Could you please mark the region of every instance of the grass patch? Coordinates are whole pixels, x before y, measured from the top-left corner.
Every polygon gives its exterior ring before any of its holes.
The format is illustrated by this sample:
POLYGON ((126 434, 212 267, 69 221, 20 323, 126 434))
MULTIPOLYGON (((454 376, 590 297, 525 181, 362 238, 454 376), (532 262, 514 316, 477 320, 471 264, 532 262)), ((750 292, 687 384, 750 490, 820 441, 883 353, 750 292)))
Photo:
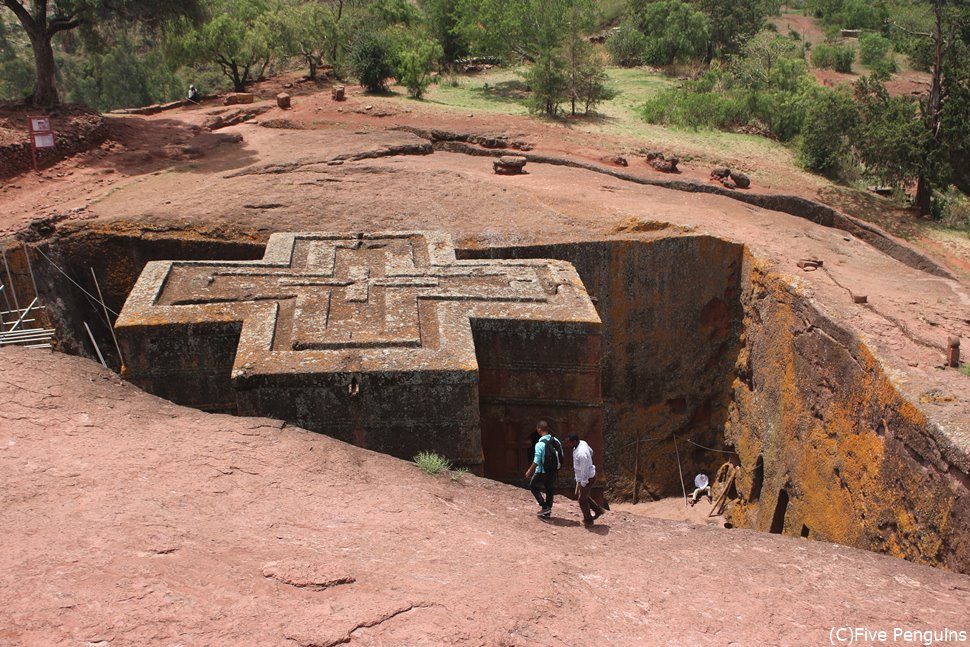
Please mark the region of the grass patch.
POLYGON ((970 377, 970 363, 963 363, 959 370, 964 375, 968 377, 970 377))
POLYGON ((470 470, 466 467, 460 467, 453 471, 451 477, 451 481, 457 482, 470 470))
POLYGON ((436 475, 451 468, 451 463, 444 457, 436 453, 432 452, 423 451, 414 456, 413 460, 421 470, 430 475, 436 475))

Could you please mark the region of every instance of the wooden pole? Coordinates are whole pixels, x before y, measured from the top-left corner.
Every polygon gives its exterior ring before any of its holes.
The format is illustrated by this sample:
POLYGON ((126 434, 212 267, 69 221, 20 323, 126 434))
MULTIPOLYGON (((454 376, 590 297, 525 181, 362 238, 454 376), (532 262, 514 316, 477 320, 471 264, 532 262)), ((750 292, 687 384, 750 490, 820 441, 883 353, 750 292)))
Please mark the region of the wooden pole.
POLYGON ((634 480, 633 503, 635 506, 638 502, 639 476, 639 461, 640 439, 640 432, 638 429, 636 441, 636 449, 634 471, 634 480))
POLYGON ((719 507, 723 508, 723 506, 726 501, 727 494, 736 477, 737 470, 733 465, 729 467, 730 472, 728 477, 725 482, 725 486, 723 491, 715 502, 708 516, 709 517, 716 516, 719 507))
POLYGON ((29 255, 28 248, 25 242, 21 245, 23 245, 23 250, 26 262, 31 279, 33 288, 35 292, 35 297, 39 297, 39 292, 37 286, 35 277, 32 268, 32 264, 30 260, 29 255))
POLYGON ((105 319, 112 336, 118 354, 119 362, 119 372, 124 364, 122 353, 109 316, 107 307, 105 302, 93 267, 90 268, 97 291, 99 299, 104 310, 105 319))
POLYGON ((677 445, 677 441, 675 433, 673 437, 674 444, 676 456, 677 456, 678 470, 680 476, 680 480, 684 497, 685 507, 689 506, 685 488, 683 475, 679 455, 679 451, 677 445))
POLYGON ((16 288, 13 282, 6 256, 5 249, 0 249, 0 255, 2 258, 6 272, 7 273, 9 290, 13 296, 15 308, 16 310, 20 310, 16 292, 16 288))
POLYGON ((83 322, 84 326, 91 341, 95 349, 99 359, 103 366, 107 369, 107 366, 102 354, 92 333, 87 323, 83 322))
POLYGON ((21 315, 15 323, 11 326, 10 330, 5 332, 12 332, 22 323, 23 323, 30 311, 37 302, 37 298, 35 297, 28 307, 22 311, 21 315))

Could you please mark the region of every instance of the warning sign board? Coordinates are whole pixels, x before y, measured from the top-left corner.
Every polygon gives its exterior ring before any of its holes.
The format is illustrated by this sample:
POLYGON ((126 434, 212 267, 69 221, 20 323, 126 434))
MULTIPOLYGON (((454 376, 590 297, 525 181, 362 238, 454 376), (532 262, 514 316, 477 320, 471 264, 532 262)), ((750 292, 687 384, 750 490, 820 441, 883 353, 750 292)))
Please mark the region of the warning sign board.
POLYGON ((50 117, 40 116, 28 116, 28 126, 30 137, 33 158, 34 170, 38 171, 37 149, 50 148, 55 147, 55 140, 50 117))

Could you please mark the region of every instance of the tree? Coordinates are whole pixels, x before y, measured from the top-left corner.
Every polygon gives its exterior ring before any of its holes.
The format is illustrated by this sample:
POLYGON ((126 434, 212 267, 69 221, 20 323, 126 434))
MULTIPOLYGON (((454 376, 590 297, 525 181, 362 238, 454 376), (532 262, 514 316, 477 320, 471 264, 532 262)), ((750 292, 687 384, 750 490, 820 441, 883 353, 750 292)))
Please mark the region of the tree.
POLYGON ((721 0, 695 0, 695 6, 708 17, 710 45, 708 52, 708 60, 718 56, 722 57, 739 52, 747 42, 751 38, 761 30, 768 15, 778 9, 778 2, 774 0, 732 0, 728 3, 721 0))
POLYGON ((150 29, 159 26, 162 20, 179 15, 189 17, 198 15, 198 0, 2 0, 2 6, 13 12, 29 39, 35 63, 35 79, 30 101, 36 108, 54 108, 60 101, 55 81, 56 69, 52 40, 57 34, 83 27, 94 30, 114 20, 120 20, 139 23, 150 29))
POLYGON ((592 50, 586 47, 585 36, 593 25, 596 7, 592 0, 458 0, 456 4, 457 29, 470 44, 484 53, 506 57, 516 55, 534 63, 525 76, 532 90, 529 106, 531 111, 554 115, 558 113, 563 101, 570 101, 574 113, 576 102, 586 103, 583 92, 589 97, 591 106, 604 95, 597 86, 604 78, 591 62, 592 50))
POLYGON ((925 131, 923 161, 918 175, 915 203, 922 214, 931 213, 934 187, 945 188, 953 179, 970 190, 970 172, 964 171, 961 163, 970 159, 964 152, 970 151, 970 135, 966 133, 964 118, 970 114, 970 9, 967 0, 929 0, 931 14, 929 31, 914 31, 893 23, 894 28, 905 30, 911 37, 925 40, 931 44, 932 58, 930 91, 921 101, 921 119, 925 131), (953 162, 957 162, 957 170, 954 174, 953 162))
POLYGON ((424 14, 426 23, 429 31, 442 47, 442 62, 446 64, 454 63, 461 56, 467 53, 467 44, 458 32, 458 20, 454 0, 417 0, 424 14))
POLYGON ((884 183, 901 184, 910 181, 918 175, 923 164, 924 138, 926 134, 919 119, 919 106, 910 98, 890 96, 883 84, 876 79, 863 77, 855 85, 855 97, 859 110, 859 118, 852 136, 853 147, 857 155, 870 171, 884 183))
POLYGON ((352 72, 366 89, 373 92, 387 90, 387 82, 394 74, 391 48, 387 38, 382 34, 373 32, 364 35, 354 46, 351 56, 351 64, 352 72))
POLYGON ((633 24, 626 22, 609 35, 606 40, 606 47, 614 63, 622 67, 636 67, 643 63, 648 40, 633 24))
POLYGON ((408 89, 409 96, 416 99, 421 98, 431 81, 431 76, 435 62, 443 56, 443 48, 438 42, 428 39, 413 38, 411 42, 403 46, 397 57, 397 80, 408 89))
POLYGON ((555 116, 559 111, 562 101, 566 95, 569 87, 569 82, 564 62, 564 58, 555 51, 546 55, 540 56, 526 73, 525 77, 532 90, 528 108, 532 112, 542 112, 550 116, 555 116))
POLYGON ((793 91, 799 78, 805 74, 804 52, 801 44, 789 38, 770 31, 763 31, 746 43, 742 50, 742 55, 733 60, 731 69, 738 82, 749 89, 771 91, 776 90, 793 91))
POLYGON ((334 37, 336 32, 335 16, 333 10, 325 5, 312 2, 283 10, 279 20, 285 30, 285 39, 290 52, 302 56, 308 67, 308 79, 316 80, 318 68, 323 65, 331 48, 330 39, 334 37))
POLYGON ((583 106, 584 113, 588 113, 591 107, 604 100, 613 96, 612 90, 606 84, 608 77, 605 71, 605 65, 585 35, 585 31, 589 28, 587 17, 581 13, 577 7, 572 7, 568 22, 565 42, 560 51, 564 59, 566 78, 566 94, 570 102, 571 115, 576 115, 577 101, 583 106))
POLYGON ((596 8, 593 0, 457 0, 455 4, 456 30, 468 43, 484 54, 507 57, 513 54, 528 61, 537 61, 541 57, 550 57, 555 49, 561 46, 568 29, 568 22, 579 14, 585 21, 593 17, 596 8))
POLYGON ((638 28, 647 36, 646 61, 653 65, 669 65, 676 62, 685 62, 702 57, 707 50, 710 40, 708 20, 706 16, 681 0, 663 0, 647 4, 642 13, 637 16, 638 28))
POLYGON ((19 55, 13 40, 7 32, 15 27, 5 24, 0 13, 0 98, 22 97, 28 93, 33 83, 33 75, 29 65, 19 55))
POLYGON ((839 175, 850 152, 850 143, 848 137, 857 122, 856 107, 851 95, 845 92, 818 87, 806 96, 806 106, 799 153, 802 163, 807 169, 831 176, 839 175))
POLYGON ((244 91, 246 85, 262 76, 274 52, 282 50, 280 30, 271 28, 271 7, 266 0, 216 0, 210 4, 210 17, 197 26, 186 20, 180 20, 170 31, 167 43, 167 49, 171 59, 182 64, 197 64, 216 63, 224 74, 231 82, 236 93, 244 91))

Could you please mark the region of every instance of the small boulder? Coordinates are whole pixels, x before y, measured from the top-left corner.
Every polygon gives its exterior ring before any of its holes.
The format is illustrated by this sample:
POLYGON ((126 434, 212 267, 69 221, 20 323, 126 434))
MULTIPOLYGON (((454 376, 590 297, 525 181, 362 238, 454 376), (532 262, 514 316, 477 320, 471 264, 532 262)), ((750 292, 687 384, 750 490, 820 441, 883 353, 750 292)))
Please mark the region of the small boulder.
POLYGON ((730 176, 732 171, 726 167, 714 167, 711 172, 711 178, 721 180, 730 176))
POLYGON ((730 171, 730 177, 738 188, 745 189, 750 188, 750 180, 748 176, 742 173, 735 171, 730 171))
POLYGON ((675 157, 665 158, 662 153, 654 157, 650 157, 648 153, 648 164, 658 171, 666 173, 679 173, 677 166, 679 162, 679 158, 675 157))
POLYGON ((652 150, 647 153, 646 158, 648 162, 657 159, 663 159, 664 155, 661 151, 652 150))
POLYGON ((493 162, 493 169, 496 174, 503 175, 513 175, 522 173, 527 160, 524 156, 502 156, 493 162))
POLYGON ((341 85, 332 87, 332 100, 339 101, 343 101, 346 99, 345 90, 345 86, 341 85))
POLYGON ((291 106, 291 96, 286 93, 279 93, 276 97, 278 107, 282 109, 289 109, 291 106))
POLYGON ((255 95, 251 93, 229 93, 224 100, 224 105, 250 104, 255 101, 255 95))

